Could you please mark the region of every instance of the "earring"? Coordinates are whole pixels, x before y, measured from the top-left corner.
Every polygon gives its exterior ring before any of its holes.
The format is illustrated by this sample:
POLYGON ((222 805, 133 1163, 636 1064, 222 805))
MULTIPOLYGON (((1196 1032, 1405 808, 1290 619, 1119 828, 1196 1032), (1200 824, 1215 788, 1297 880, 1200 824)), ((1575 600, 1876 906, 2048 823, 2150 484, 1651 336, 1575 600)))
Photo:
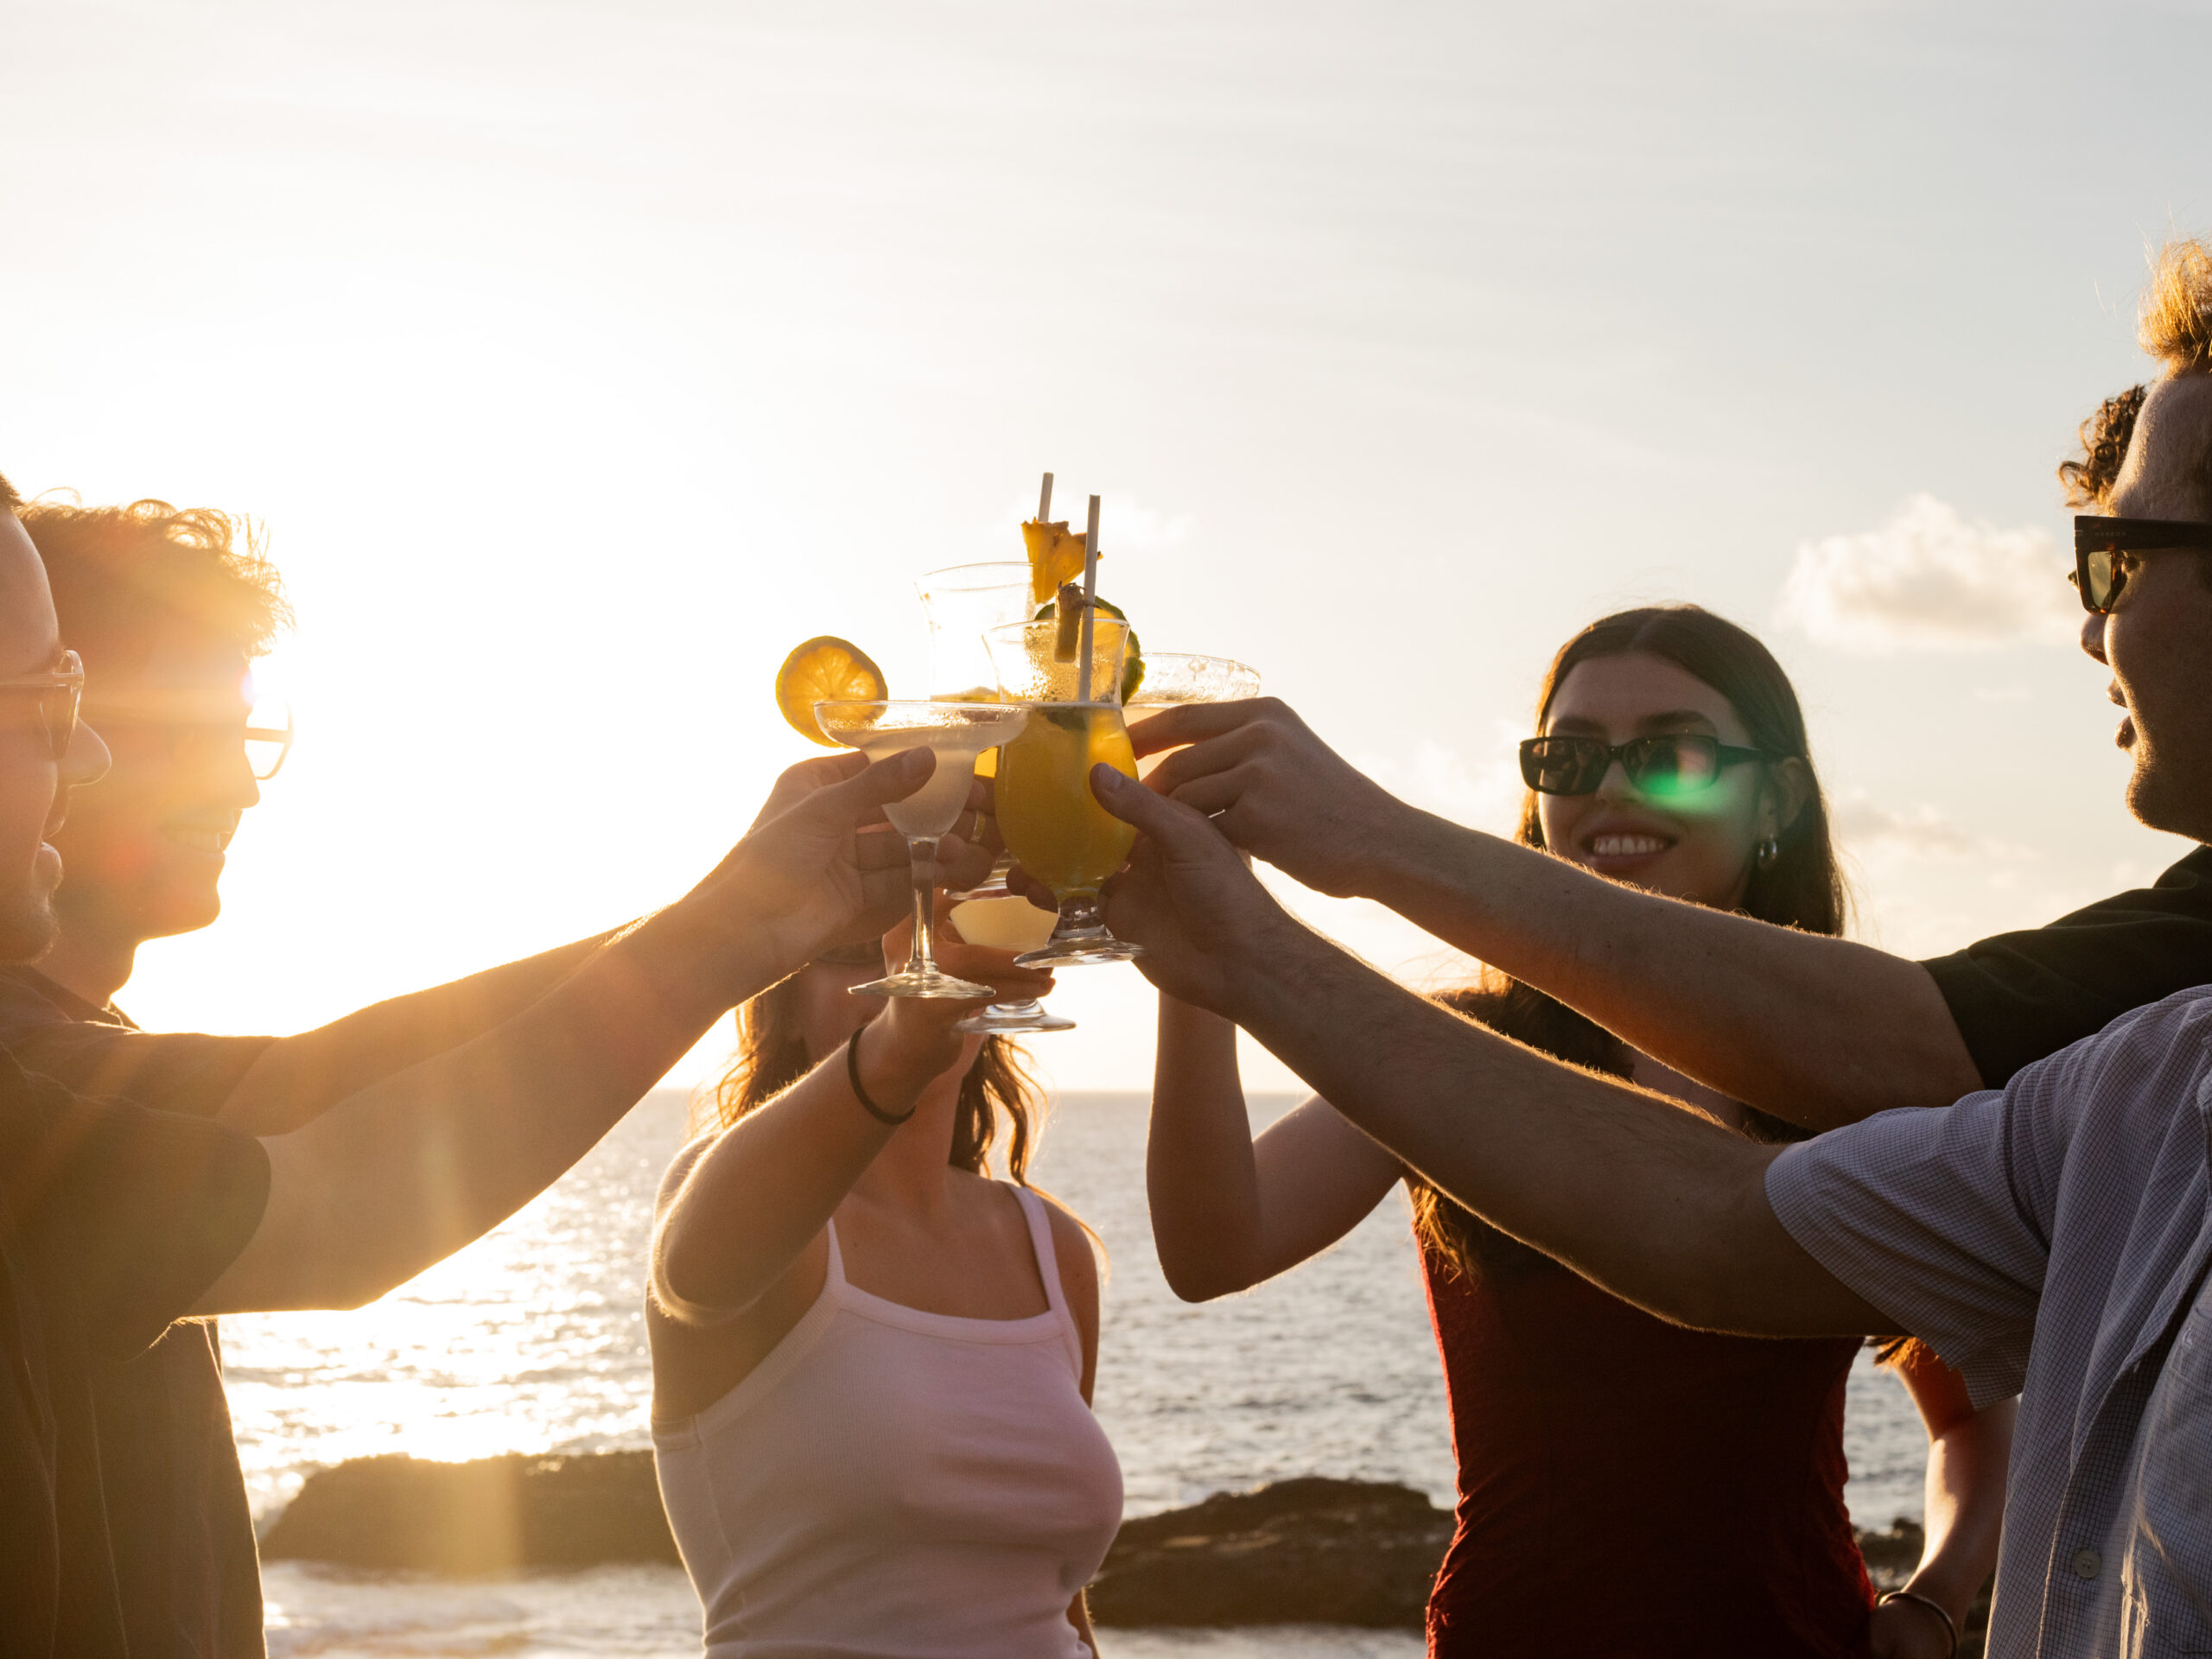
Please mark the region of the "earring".
POLYGON ((1755 861, 1757 868, 1762 873, 1772 870, 1778 862, 1780 852, 1777 838, 1770 835, 1758 842, 1755 850, 1755 861))

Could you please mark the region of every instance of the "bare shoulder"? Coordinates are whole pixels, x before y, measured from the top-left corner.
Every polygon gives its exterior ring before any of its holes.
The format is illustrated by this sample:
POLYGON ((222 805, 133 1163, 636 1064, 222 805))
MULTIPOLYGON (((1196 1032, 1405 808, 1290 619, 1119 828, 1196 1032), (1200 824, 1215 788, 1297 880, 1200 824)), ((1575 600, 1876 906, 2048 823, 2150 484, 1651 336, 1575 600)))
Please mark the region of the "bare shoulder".
POLYGON ((1088 1309, 1095 1319, 1101 1276, 1098 1243, 1089 1229, 1070 1211, 1049 1196, 1040 1192, 1037 1195, 1045 1205, 1063 1289, 1079 1318, 1088 1309))

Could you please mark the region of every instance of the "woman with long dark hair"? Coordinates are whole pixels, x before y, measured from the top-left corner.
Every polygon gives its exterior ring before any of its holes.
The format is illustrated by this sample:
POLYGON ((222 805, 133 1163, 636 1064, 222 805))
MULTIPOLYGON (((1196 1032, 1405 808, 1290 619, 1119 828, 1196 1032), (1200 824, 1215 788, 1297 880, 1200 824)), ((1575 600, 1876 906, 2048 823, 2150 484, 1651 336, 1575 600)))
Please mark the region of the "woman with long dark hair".
MULTIPOLYGON (((677 1158, 663 1184, 647 1316, 654 1365, 653 1440, 663 1495, 684 1563, 702 1600, 710 1659, 796 1653, 1080 1659, 1094 1651, 1083 1595, 1122 1519, 1120 1466, 1089 1408, 1099 1331, 1096 1267, 1082 1224, 1028 1184, 1041 1103, 1012 1039, 954 1032, 972 1002, 850 995, 884 970, 885 950, 873 943, 827 954, 741 1009, 741 1052, 717 1093, 713 1119, 677 1158)), ((1052 979, 946 932, 937 947, 944 968, 1013 998, 1044 994, 1052 979)))
MULTIPOLYGON (((1458 1474, 1457 1529, 1428 1608, 1431 1653, 1502 1659, 1569 1655, 1830 1659, 1860 1652, 1947 1659, 1972 1599, 1995 1562, 2010 1408, 1974 1414, 1959 1378, 1917 1346, 1891 1354, 1931 1434, 1926 1554, 1903 1595, 1876 1608, 1843 1500, 1842 1402, 1858 1345, 1850 1339, 1771 1341, 1687 1331, 1639 1311, 1488 1226, 1430 1186, 1316 1097, 1252 1138, 1227 1022, 1163 996, 1147 1177, 1156 1242, 1169 1283, 1187 1300, 1210 1300, 1272 1277, 1336 1243, 1402 1181, 1407 1185, 1450 1398, 1458 1474)), ((1754 636, 1700 607, 1669 606, 1629 611, 1596 621, 1560 650, 1546 679, 1522 766, 1529 786, 1518 839, 1620 880, 1812 932, 1840 933, 1847 903, 1797 699, 1780 666, 1754 636)), ((1802 1138, 1803 1131, 1706 1090, 1528 986, 1496 976, 1439 1000, 1558 1058, 1633 1081, 1758 1141, 1802 1138)))

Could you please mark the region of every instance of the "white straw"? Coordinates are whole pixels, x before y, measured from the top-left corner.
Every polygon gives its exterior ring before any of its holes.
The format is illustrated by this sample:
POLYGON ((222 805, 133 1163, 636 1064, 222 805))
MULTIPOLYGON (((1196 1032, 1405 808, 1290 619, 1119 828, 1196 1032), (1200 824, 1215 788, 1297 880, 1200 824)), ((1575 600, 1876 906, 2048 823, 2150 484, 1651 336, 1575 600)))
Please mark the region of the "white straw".
POLYGON ((1037 516, 1037 520, 1040 524, 1049 518, 1053 487, 1053 474, 1048 471, 1042 474, 1042 483, 1037 516))
POLYGON ((1085 542, 1083 603, 1080 622, 1080 702, 1090 702, 1093 660, 1093 622, 1095 607, 1100 497, 1095 494, 1089 497, 1088 520, 1085 542))

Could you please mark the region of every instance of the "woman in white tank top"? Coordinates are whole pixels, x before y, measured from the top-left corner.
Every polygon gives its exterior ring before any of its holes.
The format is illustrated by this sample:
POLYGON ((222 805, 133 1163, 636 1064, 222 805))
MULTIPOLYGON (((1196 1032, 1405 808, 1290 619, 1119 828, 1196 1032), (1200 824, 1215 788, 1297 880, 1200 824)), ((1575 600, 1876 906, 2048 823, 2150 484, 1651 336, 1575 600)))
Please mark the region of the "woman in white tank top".
MULTIPOLYGON (((1082 1659, 1096 1651, 1082 1594, 1117 1531, 1123 1499, 1117 1459, 1088 1407, 1096 1358, 1096 1265, 1081 1224, 1022 1182, 1037 1131, 1035 1093, 1009 1040, 951 1033, 970 1003, 854 996, 849 988, 881 974, 884 951, 872 944, 822 958, 741 1010, 741 1057, 718 1093, 719 1123, 679 1154, 663 1184, 647 1313, 655 1371, 653 1433, 662 1495, 701 1603, 710 1659, 1082 1659), (1011 1183, 990 1179, 988 1153, 1003 1135, 1011 1183)), ((1016 995, 1040 995, 1052 982, 994 952, 940 936, 937 955, 948 970, 1016 995)))

